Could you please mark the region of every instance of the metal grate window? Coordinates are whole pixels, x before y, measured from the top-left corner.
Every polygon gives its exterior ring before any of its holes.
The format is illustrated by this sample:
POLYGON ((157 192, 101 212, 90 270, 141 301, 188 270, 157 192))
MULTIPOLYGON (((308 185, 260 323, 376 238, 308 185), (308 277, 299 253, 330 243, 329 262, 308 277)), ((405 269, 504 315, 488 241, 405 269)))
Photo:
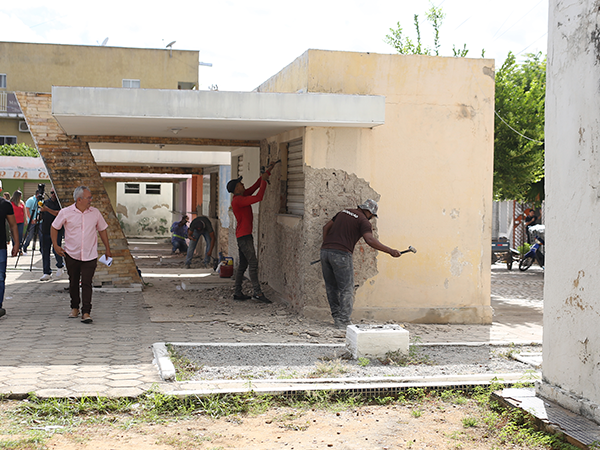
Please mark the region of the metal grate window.
POLYGON ((295 215, 304 215, 304 210, 305 182, 303 168, 303 150, 302 139, 293 141, 288 144, 287 175, 287 184, 286 209, 287 213, 295 215))
POLYGON ((7 85, 7 75, 5 74, 1 74, 0 72, 0 88, 5 89, 6 89, 7 85))
POLYGON ((146 184, 145 191, 147 195, 160 195, 161 193, 161 185, 159 184, 146 184))
POLYGON ((140 192, 140 185, 137 183, 134 184, 130 183, 126 183, 124 189, 124 193, 127 194, 139 194, 140 192))

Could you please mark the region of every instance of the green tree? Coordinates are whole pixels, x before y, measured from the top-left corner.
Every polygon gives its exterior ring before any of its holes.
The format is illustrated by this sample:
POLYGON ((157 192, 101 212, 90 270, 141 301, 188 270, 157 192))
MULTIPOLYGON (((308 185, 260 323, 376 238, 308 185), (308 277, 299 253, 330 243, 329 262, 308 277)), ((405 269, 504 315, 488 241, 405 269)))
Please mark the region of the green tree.
POLYGON ((31 147, 24 143, 17 144, 10 144, 0 145, 0 156, 17 156, 38 157, 40 156, 36 148, 31 147))
POLYGON ((495 75, 495 113, 494 168, 494 196, 496 200, 516 200, 521 201, 542 200, 543 194, 540 189, 544 175, 544 109, 546 82, 546 58, 540 53, 526 55, 525 61, 519 64, 511 52, 495 75))

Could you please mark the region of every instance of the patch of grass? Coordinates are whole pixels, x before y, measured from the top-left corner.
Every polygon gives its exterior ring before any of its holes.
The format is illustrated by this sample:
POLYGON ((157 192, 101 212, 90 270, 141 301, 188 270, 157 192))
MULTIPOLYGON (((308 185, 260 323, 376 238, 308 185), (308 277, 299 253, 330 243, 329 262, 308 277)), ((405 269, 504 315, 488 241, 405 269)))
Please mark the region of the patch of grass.
POLYGON ((415 409, 414 408, 411 412, 411 415, 416 418, 420 418, 422 416, 423 410, 419 408, 415 409))
POLYGON ((369 365, 370 363, 370 359, 363 357, 359 357, 358 360, 358 365, 362 367, 365 367, 369 365))
POLYGON ((308 378, 322 378, 335 377, 343 374, 348 372, 349 370, 345 363, 339 358, 333 360, 321 362, 317 362, 315 370, 314 370, 308 374, 308 378))
POLYGON ((186 381, 192 379, 197 373, 201 372, 203 367, 193 362, 183 355, 176 351, 172 345, 167 343, 166 346, 170 358, 175 368, 176 372, 176 381, 186 381))
POLYGON ((387 365, 405 366, 412 365, 428 365, 433 364, 428 355, 422 354, 422 348, 417 345, 421 340, 420 337, 416 336, 412 339, 412 342, 409 346, 408 354, 399 350, 387 352, 384 357, 379 359, 382 364, 387 365))
POLYGON ((475 417, 467 416, 462 419, 462 424, 464 428, 476 427, 478 422, 476 418, 475 417))

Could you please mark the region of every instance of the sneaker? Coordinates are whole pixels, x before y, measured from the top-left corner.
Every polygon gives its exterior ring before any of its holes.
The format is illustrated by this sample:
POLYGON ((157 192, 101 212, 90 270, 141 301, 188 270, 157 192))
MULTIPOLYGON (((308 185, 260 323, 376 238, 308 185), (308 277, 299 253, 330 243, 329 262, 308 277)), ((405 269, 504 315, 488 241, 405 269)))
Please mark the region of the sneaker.
POLYGON ((6 313, 5 309, 0 307, 0 317, 4 316, 6 313))
POLYGON ((57 279, 61 277, 62 276, 64 272, 63 268, 58 268, 58 269, 55 274, 55 278, 57 279))
POLYGON ((271 303, 273 302, 266 298, 264 294, 259 294, 261 295, 253 295, 252 297, 253 299, 263 303, 271 303))
POLYGON ((40 279, 40 281, 50 281, 52 277, 52 275, 50 274, 43 274, 43 275, 40 279))
POLYGON ((234 294, 233 299, 239 301, 245 301, 250 299, 251 297, 242 293, 243 294, 234 294))
POLYGON ((27 251, 22 251, 22 256, 28 256, 28 255, 27 251))

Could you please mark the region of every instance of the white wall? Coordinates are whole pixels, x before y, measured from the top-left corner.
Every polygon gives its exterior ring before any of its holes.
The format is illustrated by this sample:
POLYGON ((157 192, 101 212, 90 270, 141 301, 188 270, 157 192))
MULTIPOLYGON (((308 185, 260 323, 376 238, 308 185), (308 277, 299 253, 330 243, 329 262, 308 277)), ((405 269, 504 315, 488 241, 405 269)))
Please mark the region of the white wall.
POLYGON ((173 217, 171 211, 173 208, 173 185, 170 183, 147 183, 141 182, 121 183, 117 183, 117 205, 116 212, 124 232, 127 237, 137 236, 144 237, 170 237, 170 227, 173 221, 173 217), (139 184, 140 190, 140 194, 125 194, 125 184, 139 184), (148 184, 153 185, 159 184, 161 187, 160 195, 152 194, 146 194, 146 188, 148 184))
POLYGON ((598 270, 600 210, 600 107, 600 55, 597 0, 550 0, 546 114, 546 234, 547 242, 544 305, 543 381, 537 388, 541 395, 555 400, 572 410, 600 422, 600 320, 600 279, 598 270))

